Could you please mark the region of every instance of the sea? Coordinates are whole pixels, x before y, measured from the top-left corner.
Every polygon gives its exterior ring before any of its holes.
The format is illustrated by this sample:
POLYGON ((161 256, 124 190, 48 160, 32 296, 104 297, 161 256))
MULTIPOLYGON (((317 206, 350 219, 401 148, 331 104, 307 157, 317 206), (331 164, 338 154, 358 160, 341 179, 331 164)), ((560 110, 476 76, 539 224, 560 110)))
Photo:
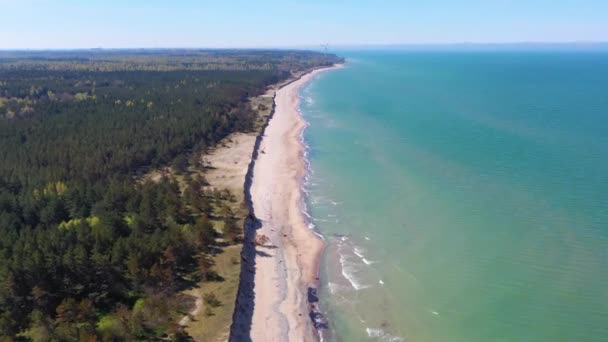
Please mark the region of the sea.
POLYGON ((339 51, 348 60, 344 68, 319 74, 301 90, 300 109, 308 125, 303 135, 309 167, 305 183, 306 206, 314 227, 328 243, 321 267, 320 304, 329 324, 322 339, 330 341, 608 341, 608 51, 584 51, 564 49, 406 50, 339 51))

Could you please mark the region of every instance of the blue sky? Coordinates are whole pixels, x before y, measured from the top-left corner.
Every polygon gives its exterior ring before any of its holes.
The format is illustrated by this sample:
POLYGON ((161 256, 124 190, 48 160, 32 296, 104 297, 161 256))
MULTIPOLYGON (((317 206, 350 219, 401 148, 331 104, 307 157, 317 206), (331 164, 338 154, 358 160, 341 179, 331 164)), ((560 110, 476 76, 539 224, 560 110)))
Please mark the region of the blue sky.
POLYGON ((145 0, 0 0, 0 49, 90 48, 94 47, 115 48, 138 47, 284 47, 317 46, 321 43, 335 45, 449 43, 472 42, 545 42, 608 41, 608 0, 350 0, 308 0, 304 1, 276 0, 167 1, 145 0))

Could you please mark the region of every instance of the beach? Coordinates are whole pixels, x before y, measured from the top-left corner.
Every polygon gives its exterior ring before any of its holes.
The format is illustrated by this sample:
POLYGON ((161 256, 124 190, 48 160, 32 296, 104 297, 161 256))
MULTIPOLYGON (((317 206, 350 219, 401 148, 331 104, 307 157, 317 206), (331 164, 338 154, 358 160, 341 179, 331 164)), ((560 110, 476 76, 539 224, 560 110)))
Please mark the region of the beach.
POLYGON ((255 261, 246 259, 245 262, 254 263, 253 271, 253 307, 251 317, 250 339, 254 341, 314 341, 319 338, 310 315, 311 307, 308 298, 309 288, 316 288, 318 284, 318 263, 324 247, 324 241, 310 229, 303 213, 301 182, 305 174, 304 146, 301 140, 301 134, 306 125, 298 110, 299 102, 299 89, 317 74, 331 68, 323 68, 306 74, 278 90, 275 95, 275 111, 266 128, 259 145, 251 179, 250 192, 252 209, 257 222, 256 237, 264 236, 268 239, 260 245, 255 246, 255 261))

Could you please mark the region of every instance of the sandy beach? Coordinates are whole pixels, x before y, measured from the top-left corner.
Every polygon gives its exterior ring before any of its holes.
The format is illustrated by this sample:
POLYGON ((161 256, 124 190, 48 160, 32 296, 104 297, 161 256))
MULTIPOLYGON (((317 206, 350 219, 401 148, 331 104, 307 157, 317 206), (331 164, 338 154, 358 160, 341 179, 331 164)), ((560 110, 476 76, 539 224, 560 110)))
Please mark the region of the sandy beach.
POLYGON ((250 192, 253 209, 258 223, 257 236, 264 235, 270 241, 263 246, 255 246, 255 260, 253 286, 253 310, 251 318, 250 339, 254 341, 316 341, 318 336, 310 315, 311 307, 308 301, 308 288, 317 288, 319 259, 324 247, 324 242, 309 228, 301 210, 301 181, 306 170, 303 157, 304 147, 300 141, 301 133, 306 124, 298 111, 299 89, 318 73, 332 68, 324 68, 309 73, 278 90, 275 96, 275 112, 266 129, 258 149, 259 153, 253 169, 253 174, 250 192))

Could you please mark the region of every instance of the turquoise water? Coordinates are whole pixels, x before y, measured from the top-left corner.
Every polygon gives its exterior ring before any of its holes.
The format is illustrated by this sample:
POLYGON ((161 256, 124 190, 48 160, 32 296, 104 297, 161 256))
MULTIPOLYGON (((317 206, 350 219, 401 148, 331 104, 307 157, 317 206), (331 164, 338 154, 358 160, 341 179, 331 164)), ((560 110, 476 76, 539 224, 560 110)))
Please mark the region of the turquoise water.
POLYGON ((331 323, 325 339, 340 341, 392 340, 426 341, 608 341, 608 52, 506 52, 389 52, 371 51, 343 53, 349 61, 344 69, 323 73, 302 90, 301 111, 310 124, 305 133, 311 169, 307 184, 307 205, 317 229, 326 237, 329 246, 322 267, 322 302, 331 323))

